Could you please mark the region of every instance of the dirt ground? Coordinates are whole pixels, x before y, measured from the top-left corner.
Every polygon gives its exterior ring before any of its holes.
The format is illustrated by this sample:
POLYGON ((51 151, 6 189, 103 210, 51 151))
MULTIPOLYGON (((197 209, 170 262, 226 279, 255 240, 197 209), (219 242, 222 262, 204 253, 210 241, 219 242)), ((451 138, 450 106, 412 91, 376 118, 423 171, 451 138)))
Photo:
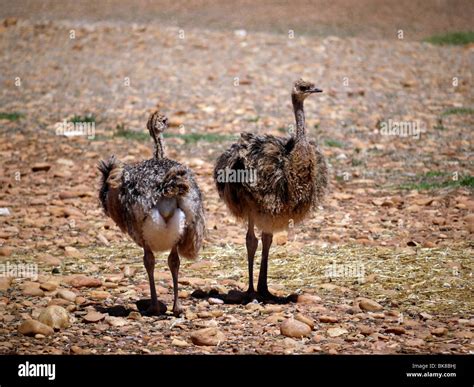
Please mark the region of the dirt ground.
MULTIPOLYGON (((473 46, 435 46, 419 41, 436 32, 467 29, 473 2, 431 2, 413 1, 376 7, 372 1, 361 1, 356 11, 345 2, 302 2, 293 7, 262 2, 247 11, 249 1, 225 6, 196 1, 184 9, 183 2, 164 2, 159 6, 141 0, 135 8, 122 1, 97 2, 94 8, 81 5, 19 1, 1 5, 0 17, 18 17, 0 25, 0 163, 0 269, 11 264, 38 264, 39 278, 0 277, 0 353, 472 353, 474 320, 472 287, 474 214, 472 153, 473 105, 472 84, 473 46), (292 82, 301 77, 315 82, 325 92, 306 101, 308 133, 319 142, 330 165, 331 187, 323 206, 305 222, 275 236, 270 258, 270 285, 276 293, 301 292, 299 303, 289 305, 222 305, 190 297, 194 290, 245 288, 247 282, 244 226, 231 218, 212 184, 212 170, 215 159, 243 131, 286 135, 293 121, 290 96, 292 82), (205 199, 207 235, 198 261, 181 263, 180 296, 186 311, 182 317, 144 317, 136 312, 115 318, 95 311, 119 305, 134 309, 136 300, 150 296, 141 251, 104 215, 98 205, 98 161, 112 154, 129 163, 151 157, 152 148, 145 131, 148 114, 158 107, 169 116, 171 125, 166 138, 166 154, 194 169, 205 199), (26 319, 37 319, 48 304, 66 308, 70 325, 50 335, 23 336, 17 329, 26 319), (94 120, 94 138, 56 136, 57 122, 94 120), (382 126, 389 122, 410 123, 417 130, 404 136, 386 135, 382 126), (293 316, 311 330, 301 339, 282 333, 282 324, 294 324, 293 316), (196 345, 195 334, 208 327, 220 339, 213 346, 196 345), (404 39, 399 39, 396 32, 403 23, 404 39), (294 38, 288 35, 294 23, 294 38)), ((170 306, 173 294, 165 253, 157 261, 157 282, 160 298, 170 306)))

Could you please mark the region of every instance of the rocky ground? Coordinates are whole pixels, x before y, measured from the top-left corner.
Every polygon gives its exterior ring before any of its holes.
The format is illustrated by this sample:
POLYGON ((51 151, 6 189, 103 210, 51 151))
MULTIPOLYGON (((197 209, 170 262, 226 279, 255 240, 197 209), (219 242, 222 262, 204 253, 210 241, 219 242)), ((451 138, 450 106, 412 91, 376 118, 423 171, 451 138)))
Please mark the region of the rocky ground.
MULTIPOLYGON (((318 37, 238 30, 212 30, 110 22, 38 22, 23 19, 6 21, 0 29, 0 131, 0 183, 0 266, 32 264, 40 270, 38 278, 0 277, 0 353, 468 353, 473 351, 473 266, 474 200, 472 194, 472 82, 473 46, 443 47, 403 39, 367 40, 363 38, 318 37), (225 291, 246 286, 245 228, 229 216, 212 184, 212 167, 215 159, 242 130, 283 135, 292 127, 290 84, 300 76, 313 81, 326 92, 306 101, 307 122, 311 137, 318 139, 331 167, 331 188, 324 206, 304 223, 276 236, 270 263, 270 284, 275 292, 283 294, 297 290, 302 296, 293 305, 221 305, 217 299, 199 300, 189 296, 196 289, 225 291), (136 310, 135 302, 149 295, 141 251, 104 216, 97 202, 97 161, 112 154, 129 163, 151 157, 151 146, 144 129, 148 114, 158 106, 170 117, 171 127, 166 137, 167 154, 193 168, 205 197, 208 234, 199 260, 181 264, 180 294, 186 313, 181 317, 142 317, 136 310), (93 120, 96 129, 93 138, 56 136, 57 122, 93 120), (387 136, 380 129, 388 121, 417 123, 420 136, 387 136)), ((161 299, 170 305, 173 296, 170 278, 164 254, 158 259, 157 284, 161 299)))

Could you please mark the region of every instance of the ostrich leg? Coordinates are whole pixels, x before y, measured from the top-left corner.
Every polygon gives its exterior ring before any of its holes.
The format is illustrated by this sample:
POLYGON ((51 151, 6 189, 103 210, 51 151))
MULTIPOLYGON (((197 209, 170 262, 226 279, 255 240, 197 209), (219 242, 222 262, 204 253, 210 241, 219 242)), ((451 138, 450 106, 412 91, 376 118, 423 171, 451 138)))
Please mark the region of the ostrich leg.
POLYGON ((174 316, 178 317, 183 311, 180 305, 178 297, 178 274, 180 265, 180 261, 176 246, 171 250, 168 260, 168 265, 172 274, 174 299, 173 310, 174 316))
POLYGON ((145 247, 144 252, 144 264, 147 271, 150 286, 151 302, 145 313, 148 315, 158 315, 163 314, 167 311, 166 305, 158 301, 154 279, 155 258, 152 251, 145 247))
POLYGON ((291 302, 296 302, 298 295, 296 294, 292 294, 287 297, 279 297, 274 295, 269 292, 268 287, 267 281, 268 269, 268 260, 270 247, 272 243, 273 234, 269 233, 262 233, 262 257, 260 269, 257 289, 258 295, 258 300, 265 303, 281 304, 285 304, 291 302))

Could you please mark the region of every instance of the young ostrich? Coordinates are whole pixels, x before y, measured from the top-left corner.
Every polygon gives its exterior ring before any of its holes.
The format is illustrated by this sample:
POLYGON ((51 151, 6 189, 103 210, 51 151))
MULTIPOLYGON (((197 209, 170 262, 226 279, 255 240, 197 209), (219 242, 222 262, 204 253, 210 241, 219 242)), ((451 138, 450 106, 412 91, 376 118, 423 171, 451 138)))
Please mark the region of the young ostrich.
POLYGON ((178 274, 180 263, 180 255, 191 259, 196 258, 201 246, 205 227, 201 193, 191 170, 176 161, 164 157, 162 133, 167 127, 167 118, 155 111, 149 118, 147 127, 154 142, 154 155, 152 159, 131 165, 123 165, 113 155, 108 161, 101 161, 98 167, 102 175, 102 184, 99 195, 101 203, 106 215, 111 217, 123 232, 128 233, 131 237, 144 251, 144 263, 150 283, 151 301, 146 313, 152 315, 166 313, 166 306, 158 300, 154 282, 155 252, 171 250, 168 259, 168 264, 172 275, 174 295, 173 313, 177 317, 182 311, 178 298, 178 274))
POLYGON ((303 106, 305 100, 310 94, 323 92, 311 83, 301 79, 295 82, 291 95, 296 123, 296 132, 289 137, 283 138, 270 135, 258 135, 251 133, 242 133, 239 141, 235 143, 218 158, 214 171, 214 178, 219 195, 234 216, 248 222, 246 241, 248 260, 249 286, 246 292, 230 291, 227 302, 246 303, 256 299, 261 302, 276 303, 295 302, 298 296, 294 294, 284 298, 275 296, 269 292, 267 284, 268 259, 273 233, 287 228, 290 222, 298 223, 320 203, 324 195, 328 180, 327 166, 324 157, 316 144, 306 138, 305 118, 303 106), (262 231, 262 257, 256 293, 253 281, 253 263, 258 244, 254 231, 254 225, 262 231), (252 171, 256 174, 257 181, 226 182, 221 178, 224 170, 236 170, 235 175, 239 175, 239 170, 252 171))

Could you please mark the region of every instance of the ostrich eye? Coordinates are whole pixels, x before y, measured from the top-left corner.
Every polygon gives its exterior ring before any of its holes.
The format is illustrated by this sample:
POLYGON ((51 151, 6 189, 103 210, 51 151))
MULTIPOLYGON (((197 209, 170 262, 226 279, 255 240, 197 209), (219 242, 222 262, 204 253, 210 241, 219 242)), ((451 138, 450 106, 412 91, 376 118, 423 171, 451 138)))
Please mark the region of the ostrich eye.
POLYGON ((304 92, 309 90, 309 87, 307 86, 300 86, 300 90, 304 92))

